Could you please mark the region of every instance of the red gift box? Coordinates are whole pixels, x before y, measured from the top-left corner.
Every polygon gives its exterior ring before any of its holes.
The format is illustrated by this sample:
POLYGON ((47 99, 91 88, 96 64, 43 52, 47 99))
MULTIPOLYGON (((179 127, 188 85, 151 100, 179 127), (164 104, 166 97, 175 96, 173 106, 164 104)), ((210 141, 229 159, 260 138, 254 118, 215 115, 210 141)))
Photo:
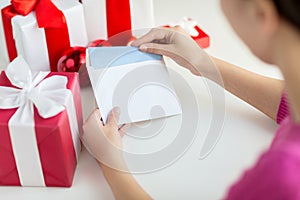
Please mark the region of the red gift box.
MULTIPOLYGON (((9 69, 12 64, 16 65, 22 73, 28 77, 20 64, 25 60, 18 58, 9 65, 6 71, 1 73, 0 78, 0 88, 1 94, 4 98, 0 99, 0 185, 13 186, 46 186, 71 187, 80 148, 79 134, 81 133, 82 121, 82 115, 80 91, 77 73, 40 72, 35 77, 42 76, 42 80, 38 81, 35 78, 31 86, 21 89, 17 86, 11 82, 12 79, 10 74, 17 70, 9 69), (15 120, 18 124, 12 122, 20 110, 24 109, 21 102, 24 101, 24 97, 16 101, 21 105, 10 105, 10 101, 11 103, 24 94, 25 99, 33 99, 35 94, 37 100, 26 101, 34 103, 32 116, 33 120, 32 128, 30 123, 26 122, 28 117, 24 118, 26 109, 22 111, 20 116, 15 120), (9 96, 5 99, 4 91, 21 91, 14 99, 9 96), (52 93, 47 91, 47 87, 55 93, 56 102, 48 96, 52 93), (36 144, 31 145, 31 127, 33 131, 33 137, 36 144), (36 145, 36 153, 33 158, 28 152, 33 151, 36 145), (59 108, 58 114, 52 112, 54 107, 59 108), (40 171, 35 171, 35 166, 40 164, 40 171), (41 90, 45 92, 40 94, 34 93, 41 90), (31 163, 37 163, 30 169, 31 163), (65 83, 60 86, 61 79, 65 83), (62 102, 61 105, 56 105, 57 102, 62 102), (52 110, 45 114, 45 110, 52 110), (40 88, 34 92, 34 88, 40 88), (50 87, 49 83, 53 84, 50 87), (27 88, 33 88, 32 90, 27 88)), ((12 78, 16 81, 16 76, 12 78)))
POLYGON ((208 48, 210 45, 210 38, 198 25, 196 21, 190 18, 186 18, 186 17, 184 18, 178 22, 174 23, 169 24, 171 25, 167 25, 164 27, 170 27, 179 26, 183 28, 186 32, 190 34, 190 35, 198 44, 201 48, 208 48))

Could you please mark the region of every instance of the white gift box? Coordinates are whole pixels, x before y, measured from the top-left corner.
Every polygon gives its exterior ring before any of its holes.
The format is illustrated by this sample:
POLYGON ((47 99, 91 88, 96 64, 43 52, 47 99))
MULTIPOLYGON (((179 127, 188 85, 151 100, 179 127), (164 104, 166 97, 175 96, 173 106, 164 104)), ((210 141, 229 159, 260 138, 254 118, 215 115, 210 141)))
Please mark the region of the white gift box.
MULTIPOLYGON (((34 70, 49 70, 50 63, 49 58, 47 45, 45 32, 43 28, 38 28, 35 12, 33 11, 26 16, 18 15, 12 18, 13 35, 18 55, 22 55, 29 65, 33 66, 34 70)), ((64 15, 68 29, 69 36, 70 42, 71 47, 80 46, 86 47, 88 43, 88 40, 85 22, 83 9, 82 5, 78 2, 74 0, 63 1, 61 0, 52 0, 52 2, 64 15)), ((3 28, 2 23, 0 27, 1 45, 1 51, 4 52, 4 60, 8 62, 8 55, 6 47, 6 42, 4 36, 3 28)), ((57 40, 61 39, 58 36, 57 40)))
MULTIPOLYGON (((108 39, 107 22, 106 0, 82 0, 83 5, 85 13, 86 24, 87 28, 88 36, 90 42, 101 39, 104 40, 108 39)), ((154 26, 153 2, 154 0, 129 0, 130 4, 131 26, 133 31, 133 35, 138 36, 138 31, 134 31, 136 30, 153 28, 154 26)), ((119 22, 121 23, 122 18, 119 22)), ((115 25, 118 26, 118 24, 115 25)))

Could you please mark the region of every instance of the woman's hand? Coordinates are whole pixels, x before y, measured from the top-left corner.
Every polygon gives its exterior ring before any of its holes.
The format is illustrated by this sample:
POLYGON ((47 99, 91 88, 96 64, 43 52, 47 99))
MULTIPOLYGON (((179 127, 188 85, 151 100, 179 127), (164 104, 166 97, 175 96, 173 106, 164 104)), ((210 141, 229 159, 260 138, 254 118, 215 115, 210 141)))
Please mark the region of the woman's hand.
POLYGON ((151 198, 136 181, 133 176, 129 173, 123 158, 122 149, 122 137, 125 133, 129 126, 130 125, 123 125, 120 129, 117 124, 119 118, 120 112, 118 108, 114 108, 111 112, 108 118, 107 124, 104 126, 101 120, 100 113, 98 109, 93 112, 85 123, 83 127, 84 133, 81 139, 89 152, 93 155, 98 162, 102 169, 104 175, 114 194, 116 200, 123 199, 137 200, 142 199, 151 199, 151 198))
POLYGON ((104 127, 98 108, 91 114, 85 123, 83 127, 84 133, 81 139, 83 143, 87 149, 95 158, 99 163, 102 168, 104 164, 105 166, 118 170, 123 171, 125 167, 122 150, 123 147, 122 142, 122 137, 125 133, 129 126, 130 125, 124 125, 119 128, 117 124, 119 119, 120 111, 118 108, 114 108, 109 115, 107 123, 104 127))
POLYGON ((171 58, 180 65, 186 68, 196 75, 204 75, 210 72, 210 66, 212 63, 209 57, 198 45, 182 28, 178 27, 172 28, 157 28, 153 29, 147 34, 132 43, 131 45, 139 47, 141 51, 157 54, 163 55, 171 58))

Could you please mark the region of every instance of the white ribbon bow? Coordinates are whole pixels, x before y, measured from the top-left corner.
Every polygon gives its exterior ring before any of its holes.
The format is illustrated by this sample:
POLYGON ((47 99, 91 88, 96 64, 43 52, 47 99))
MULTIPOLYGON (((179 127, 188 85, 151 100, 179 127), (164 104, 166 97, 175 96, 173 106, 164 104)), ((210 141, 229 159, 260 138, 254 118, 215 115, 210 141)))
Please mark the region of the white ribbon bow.
POLYGON ((197 26, 197 21, 194 20, 190 18, 184 17, 184 18, 176 22, 173 22, 169 24, 172 27, 179 26, 185 30, 189 35, 193 37, 197 37, 199 34, 199 33, 196 29, 195 27, 197 26))
POLYGON ((65 110, 64 102, 62 102, 62 99, 65 99, 69 93, 68 93, 66 85, 67 83, 67 78, 63 76, 52 76, 46 79, 44 79, 50 72, 39 72, 33 76, 29 67, 25 61, 22 57, 18 57, 7 67, 6 74, 12 85, 18 88, 4 87, 0 86, 0 108, 5 109, 9 109, 18 108, 17 112, 16 112, 12 118, 18 118, 18 122, 23 123, 29 121, 28 117, 33 116, 33 105, 35 105, 38 110, 39 114, 44 118, 49 118, 55 116, 64 110, 65 110))
POLYGON ((16 87, 16 88, 0 86, 0 109, 13 109, 17 108, 17 110, 9 121, 9 129, 19 177, 22 185, 35 186, 45 186, 44 180, 37 144, 34 125, 34 106, 36 107, 40 116, 46 119, 57 115, 66 109, 65 102, 71 92, 66 87, 68 81, 65 76, 53 76, 46 78, 49 72, 39 72, 32 74, 29 66, 22 57, 18 57, 7 67, 6 74, 12 85, 16 87))

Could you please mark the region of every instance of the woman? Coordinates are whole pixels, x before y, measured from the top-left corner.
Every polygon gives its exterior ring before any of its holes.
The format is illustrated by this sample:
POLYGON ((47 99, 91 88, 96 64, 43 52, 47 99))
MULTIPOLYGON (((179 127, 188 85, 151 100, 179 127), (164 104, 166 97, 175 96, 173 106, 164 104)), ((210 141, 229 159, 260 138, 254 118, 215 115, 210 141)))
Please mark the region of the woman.
MULTIPOLYGON (((227 90, 255 107, 279 123, 280 127, 278 130, 271 146, 258 160, 252 168, 244 173, 242 177, 230 188, 225 199, 294 199, 300 199, 300 64, 300 0, 221 0, 222 8, 234 30, 256 56, 267 63, 277 65, 283 74, 285 81, 268 78, 252 73, 215 58, 211 57, 223 80, 222 86, 227 90)), ((152 199, 149 195, 139 186, 132 176, 115 170, 101 163, 104 154, 111 157, 110 163, 126 169, 121 153, 107 148, 105 138, 118 147, 122 148, 121 135, 125 133, 126 125, 120 129, 116 124, 119 114, 118 108, 111 112, 107 125, 103 127, 97 111, 91 114, 84 127, 85 134, 83 138, 92 138, 100 133, 105 137, 99 138, 96 146, 86 139, 86 145, 91 148, 102 169, 107 180, 111 187, 116 199, 152 199), (96 148, 101 144, 105 149, 96 148)), ((203 52, 191 38, 181 33, 179 28, 172 29, 154 29, 131 45, 139 47, 141 51, 169 56, 182 66, 190 70, 193 74, 205 77, 218 82, 210 66, 203 62, 203 52)))

